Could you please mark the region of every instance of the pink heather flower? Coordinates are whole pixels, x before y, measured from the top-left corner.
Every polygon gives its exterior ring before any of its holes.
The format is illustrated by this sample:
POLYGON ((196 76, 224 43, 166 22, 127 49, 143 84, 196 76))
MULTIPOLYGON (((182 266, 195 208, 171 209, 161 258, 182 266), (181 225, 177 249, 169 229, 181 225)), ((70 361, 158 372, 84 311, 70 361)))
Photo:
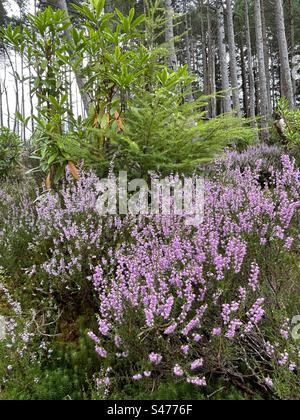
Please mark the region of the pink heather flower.
POLYGON ((185 355, 187 355, 189 351, 190 348, 189 345, 182 345, 181 348, 182 353, 185 355))
POLYGON ((194 334, 193 336, 193 340, 197 343, 201 341, 202 340, 202 336, 199 334, 194 334))
POLYGON ((104 336, 107 336, 109 331, 109 326, 106 321, 105 321, 101 319, 98 320, 99 329, 100 333, 104 336))
POLYGON ((240 287, 239 290, 239 298, 241 302, 244 302, 246 300, 247 294, 246 289, 242 287, 240 287))
POLYGON ((114 340, 115 344, 116 347, 119 348, 120 348, 123 342, 121 337, 117 335, 116 335, 114 340))
POLYGON ((146 325, 149 327, 153 327, 154 323, 154 316, 153 311, 147 308, 144 309, 144 310, 146 321, 146 325))
POLYGON ((183 329, 182 333, 184 336, 188 336, 188 335, 193 329, 199 325, 200 321, 198 317, 194 319, 189 322, 187 326, 183 329))
POLYGON ((152 373, 150 372, 152 371, 144 371, 144 373, 143 373, 145 377, 150 377, 152 373))
POLYGON ((187 380, 187 382, 195 385, 203 387, 207 385, 205 377, 201 378, 197 377, 188 377, 187 380))
POLYGON ((180 377, 184 375, 184 372, 182 368, 181 368, 177 363, 174 367, 173 371, 176 376, 180 377))
POLYGON ((239 319, 235 319, 230 322, 228 330, 225 336, 230 339, 233 339, 236 335, 237 330, 243 325, 241 321, 239 319))
POLYGON ((97 387, 99 387, 105 385, 107 388, 110 384, 110 378, 106 376, 105 378, 101 379, 97 379, 96 382, 97 387))
POLYGON ((149 359, 152 363, 157 365, 160 364, 162 360, 162 356, 156 353, 153 352, 149 354, 149 359))
POLYGON ((284 339, 288 340, 289 338, 289 332, 283 329, 280 330, 280 334, 284 339))
POLYGON ((175 331, 177 327, 177 323, 175 323, 165 329, 164 334, 167 335, 174 333, 174 331, 175 331))
POLYGON ((269 342, 266 342, 265 349, 266 347, 266 351, 269 357, 273 357, 275 353, 275 349, 273 345, 269 342))
POLYGON ((270 377, 266 377, 264 381, 267 386, 271 388, 273 387, 273 382, 271 378, 270 377))
POLYGON ((279 365, 282 366, 286 365, 288 362, 289 358, 289 354, 286 352, 284 353, 283 353, 279 356, 281 357, 278 362, 279 365))
POLYGON ((288 251, 290 251, 292 247, 294 242, 294 238, 288 237, 285 242, 284 248, 288 251))
POLYGON ((90 339, 92 340, 97 344, 101 343, 100 342, 100 339, 92 332, 88 332, 88 334, 87 334, 90 339))
POLYGON ((289 370, 290 372, 294 372, 295 371, 297 366, 296 363, 293 362, 289 364, 289 370))
POLYGON ((258 286, 258 280, 260 272, 260 268, 259 267, 256 263, 252 263, 251 267, 251 271, 249 281, 249 285, 254 292, 257 290, 258 286))
POLYGON ((140 374, 137 374, 133 375, 132 379, 135 381, 138 381, 142 379, 144 377, 140 374))
POLYGON ((195 370, 202 367, 203 365, 203 359, 201 358, 202 359, 198 359, 191 363, 191 370, 195 370))
POLYGON ((214 328, 212 332, 212 335, 215 336, 221 336, 222 332, 222 329, 220 328, 214 328))
POLYGON ((97 346, 96 348, 96 352, 98 353, 100 357, 105 358, 107 357, 107 351, 102 347, 97 346))

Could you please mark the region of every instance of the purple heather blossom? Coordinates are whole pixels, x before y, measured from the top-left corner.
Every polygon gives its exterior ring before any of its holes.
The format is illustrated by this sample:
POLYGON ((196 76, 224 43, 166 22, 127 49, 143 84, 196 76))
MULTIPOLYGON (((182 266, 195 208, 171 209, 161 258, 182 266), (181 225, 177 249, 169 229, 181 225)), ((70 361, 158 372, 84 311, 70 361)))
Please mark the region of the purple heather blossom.
POLYGON ((199 334, 194 334, 193 336, 193 340, 197 343, 201 341, 202 340, 202 336, 199 334))
POLYGON ((195 370, 202 367, 203 365, 203 359, 201 358, 202 359, 198 359, 192 362, 191 365, 191 370, 195 370))
POLYGON ((187 382, 201 387, 205 387, 207 385, 205 377, 202 378, 198 377, 188 377, 187 380, 187 382))
POLYGON ((289 360, 289 354, 286 352, 280 354, 280 359, 278 360, 278 364, 281 366, 283 366, 287 364, 289 360))
POLYGON ((177 323, 175 323, 171 325, 164 330, 164 334, 169 335, 175 332, 175 331, 177 327, 177 323))
POLYGON ((149 354, 149 359, 152 363, 156 365, 160 364, 162 360, 162 356, 156 353, 153 352, 149 354))
POLYGON ((271 378, 270 377, 266 377, 264 381, 267 386, 271 388, 273 387, 273 382, 271 378))
POLYGON ((102 347, 96 346, 96 351, 100 357, 105 358, 107 357, 107 351, 102 347))
POLYGON ((93 340, 96 344, 100 344, 100 339, 92 332, 88 332, 88 337, 93 340))
POLYGON ((182 345, 181 348, 182 353, 185 355, 186 355, 188 354, 190 349, 189 345, 182 345))
POLYGON ((173 372, 175 376, 179 376, 180 377, 184 375, 184 372, 182 368, 177 364, 174 367, 173 372))
POLYGON ((212 335, 215 336, 220 336, 222 333, 222 329, 220 328, 214 328, 212 331, 212 335))
POLYGON ((256 263, 252 263, 251 268, 251 272, 249 280, 249 285, 253 291, 254 292, 257 290, 258 286, 258 280, 260 272, 260 268, 259 267, 256 263))
POLYGON ((289 370, 290 372, 294 372, 295 371, 297 367, 296 363, 293 362, 289 364, 289 370))

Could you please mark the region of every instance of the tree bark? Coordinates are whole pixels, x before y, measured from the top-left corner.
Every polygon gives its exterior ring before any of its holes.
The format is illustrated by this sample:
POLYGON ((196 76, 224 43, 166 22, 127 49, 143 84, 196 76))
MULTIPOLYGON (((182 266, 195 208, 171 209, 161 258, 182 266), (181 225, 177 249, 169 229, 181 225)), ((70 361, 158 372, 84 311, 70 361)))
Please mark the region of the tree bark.
POLYGON ((230 74, 232 90, 233 107, 239 117, 241 112, 240 104, 238 84, 238 73, 237 69, 236 48, 235 41, 234 24, 232 8, 232 0, 226 0, 227 12, 228 39, 229 50, 230 62, 230 74))
POLYGON ((290 108, 293 109, 294 107, 294 101, 293 88, 289 61, 288 50, 286 35, 285 31, 284 12, 283 7, 282 0, 275 0, 276 25, 279 50, 282 80, 282 90, 283 94, 287 99, 289 103, 290 108))
POLYGON ((207 7, 207 19, 208 41, 208 56, 207 60, 208 74, 208 93, 214 96, 210 99, 209 108, 209 113, 211 118, 215 118, 217 114, 217 102, 215 94, 216 94, 216 64, 215 59, 216 61, 215 50, 216 50, 215 41, 213 36, 211 24, 211 20, 210 1, 208 0, 207 7))
POLYGON ((268 97, 267 90, 266 69, 264 51, 263 34, 262 25, 261 2, 260 0, 254 0, 254 9, 256 41, 257 58, 258 62, 259 84, 259 97, 261 118, 262 138, 264 141, 268 141, 269 137, 268 122, 268 97))
MULTIPOLYGON (((190 41, 189 30, 188 14, 187 5, 187 0, 183 0, 184 21, 185 27, 185 38, 186 58, 189 72, 191 72, 192 68, 191 51, 190 41)), ((192 90, 188 95, 186 99, 188 102, 192 102, 194 98, 193 95, 192 90)))
POLYGON ((255 118, 256 114, 255 113, 255 81, 253 67, 252 45, 251 40, 251 36, 249 19, 249 15, 248 0, 244 0, 244 15, 245 35, 246 39, 247 57, 248 72, 249 84, 249 118, 255 118))
POLYGON ((223 102, 223 113, 230 113, 232 110, 231 105, 230 88, 228 70, 227 57, 225 41, 224 15, 222 2, 219 2, 217 6, 218 35, 218 46, 219 52, 220 70, 221 74, 223 95, 224 95, 223 102))
POLYGON ((265 17, 264 3, 263 0, 261 0, 261 12, 262 24, 263 44, 264 52, 265 70, 266 80, 267 96, 267 100, 268 114, 271 115, 272 111, 271 100, 270 79, 270 73, 269 75, 270 70, 269 55, 269 44, 267 34, 266 22, 265 17))
POLYGON ((165 1, 166 19, 166 23, 165 40, 168 46, 168 55, 169 67, 175 71, 177 71, 178 67, 178 63, 177 58, 175 47, 174 32, 174 21, 173 23, 174 11, 172 5, 172 0, 164 0, 165 1))

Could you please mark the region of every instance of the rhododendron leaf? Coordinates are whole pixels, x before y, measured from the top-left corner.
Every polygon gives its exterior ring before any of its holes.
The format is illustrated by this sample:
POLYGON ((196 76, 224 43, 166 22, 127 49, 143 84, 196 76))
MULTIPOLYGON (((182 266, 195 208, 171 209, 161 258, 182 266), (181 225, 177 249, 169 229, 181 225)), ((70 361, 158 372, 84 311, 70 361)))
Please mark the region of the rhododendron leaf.
POLYGON ((72 175, 75 180, 79 180, 80 177, 79 172, 75 164, 71 161, 68 162, 68 167, 72 175))

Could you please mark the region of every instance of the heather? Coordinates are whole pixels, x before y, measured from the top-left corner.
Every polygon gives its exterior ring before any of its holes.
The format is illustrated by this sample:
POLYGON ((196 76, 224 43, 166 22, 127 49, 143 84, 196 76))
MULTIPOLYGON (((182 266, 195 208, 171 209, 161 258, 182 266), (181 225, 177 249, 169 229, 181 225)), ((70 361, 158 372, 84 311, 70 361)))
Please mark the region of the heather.
POLYGON ((222 388, 217 398, 232 394, 244 398, 298 398, 299 380, 298 374, 299 344, 292 334, 294 326, 292 322, 299 306, 298 245, 299 195, 300 173, 292 157, 283 154, 274 166, 270 165, 268 183, 261 185, 260 178, 262 161, 258 160, 255 167, 236 164, 244 161, 244 154, 254 154, 254 148, 239 155, 231 151, 223 160, 226 164, 226 171, 220 171, 220 161, 215 162, 214 176, 206 178, 204 222, 198 226, 187 226, 183 216, 169 215, 125 217, 101 216, 96 212, 97 178, 93 173, 83 173, 76 184, 70 175, 59 192, 47 192, 41 195, 27 187, 12 194, 7 187, 1 187, 1 230, 0 234, 1 304, 10 320, 9 336, 1 345, 2 393, 15 392, 14 398, 30 398, 19 383, 26 380, 34 390, 33 398, 115 398, 130 398, 162 395, 202 399, 222 388), (58 392, 54 393, 55 383, 63 378, 58 392))
POLYGON ((264 1, 121 0, 24 0, 0 3, 0 400, 299 400, 300 315, 299 284, 299 218, 300 204, 298 58, 295 43, 296 1, 275 0, 273 9, 264 1), (291 15, 289 32, 285 30, 287 10, 291 15))

